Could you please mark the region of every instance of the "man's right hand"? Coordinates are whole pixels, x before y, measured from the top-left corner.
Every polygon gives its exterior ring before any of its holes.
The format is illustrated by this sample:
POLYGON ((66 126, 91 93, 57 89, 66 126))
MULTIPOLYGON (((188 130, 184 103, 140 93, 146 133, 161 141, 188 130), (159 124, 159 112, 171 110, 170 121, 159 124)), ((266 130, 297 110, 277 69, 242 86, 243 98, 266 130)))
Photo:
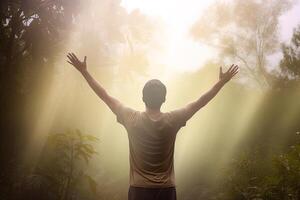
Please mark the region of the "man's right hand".
POLYGON ((232 64, 230 68, 224 73, 223 74, 222 67, 220 67, 219 78, 219 80, 223 82, 224 84, 228 82, 233 77, 238 73, 239 69, 240 68, 236 65, 232 64))
POLYGON ((80 61, 74 53, 68 53, 67 57, 68 57, 69 60, 67 62, 75 67, 79 72, 83 73, 87 71, 87 66, 86 62, 87 58, 85 55, 84 60, 85 61, 80 61))

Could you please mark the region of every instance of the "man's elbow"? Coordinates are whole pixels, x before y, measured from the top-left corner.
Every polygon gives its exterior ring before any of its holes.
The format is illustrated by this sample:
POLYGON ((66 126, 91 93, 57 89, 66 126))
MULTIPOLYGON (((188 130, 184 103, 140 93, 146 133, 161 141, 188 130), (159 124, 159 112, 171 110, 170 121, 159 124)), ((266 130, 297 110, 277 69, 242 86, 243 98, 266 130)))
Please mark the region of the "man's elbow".
POLYGON ((192 103, 187 106, 187 111, 188 109, 189 113, 192 113, 192 115, 198 111, 198 110, 204 106, 204 104, 200 102, 194 102, 192 103))

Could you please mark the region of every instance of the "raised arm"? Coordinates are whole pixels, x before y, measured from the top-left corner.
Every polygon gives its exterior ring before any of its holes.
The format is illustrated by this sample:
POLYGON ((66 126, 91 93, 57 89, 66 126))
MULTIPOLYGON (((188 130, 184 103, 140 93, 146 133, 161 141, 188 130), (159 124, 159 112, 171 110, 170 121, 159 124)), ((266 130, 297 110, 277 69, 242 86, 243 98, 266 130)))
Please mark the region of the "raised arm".
POLYGON ((239 69, 240 68, 236 65, 231 65, 231 67, 226 71, 228 72, 223 73, 222 68, 220 66, 219 79, 213 86, 210 90, 203 94, 200 98, 193 102, 187 105, 186 107, 188 115, 188 119, 192 117, 196 112, 204 106, 216 96, 216 95, 227 82, 234 76, 238 73, 239 69))
POLYGON ((83 76, 85 78, 89 85, 100 98, 100 99, 104 101, 107 106, 112 110, 112 112, 116 113, 116 110, 120 103, 118 100, 109 95, 106 91, 92 76, 88 71, 87 69, 87 65, 86 60, 87 62, 87 58, 85 55, 84 60, 85 61, 80 61, 76 56, 74 53, 68 53, 67 57, 68 57, 69 60, 67 62, 74 66, 83 76))

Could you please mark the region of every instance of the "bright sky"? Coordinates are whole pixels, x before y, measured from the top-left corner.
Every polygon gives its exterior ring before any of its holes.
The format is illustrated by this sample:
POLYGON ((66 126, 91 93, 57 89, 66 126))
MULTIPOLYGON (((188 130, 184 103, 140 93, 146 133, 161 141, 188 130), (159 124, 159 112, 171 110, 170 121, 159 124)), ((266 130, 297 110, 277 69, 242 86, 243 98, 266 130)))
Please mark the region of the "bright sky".
MULTIPOLYGON (((205 61, 213 55, 213 50, 192 40, 188 33, 192 25, 201 14, 201 12, 211 4, 215 0, 123 0, 122 5, 129 11, 133 10, 138 8, 143 13, 151 17, 162 19, 166 28, 166 35, 168 39, 166 42, 166 54, 161 56, 163 58, 161 62, 174 70, 191 70, 199 68, 205 61)), ((300 23, 300 4, 298 0, 297 5, 290 11, 280 18, 281 26, 281 37, 285 42, 291 37, 293 28, 300 23)))
POLYGON ((300 2, 299 0, 295 6, 288 12, 284 15, 280 17, 280 23, 281 35, 280 35, 282 40, 286 42, 290 42, 289 41, 292 36, 293 30, 297 25, 300 25, 300 2))
POLYGON ((186 70, 195 69, 208 58, 211 54, 207 48, 203 48, 201 44, 194 42, 189 36, 188 32, 191 26, 200 15, 202 10, 206 8, 212 1, 188 0, 123 0, 122 5, 129 11, 133 10, 137 8, 141 10, 141 12, 149 16, 162 19, 164 23, 166 30, 167 41, 166 42, 166 54, 160 57, 163 58, 162 63, 171 68, 178 70, 186 70))

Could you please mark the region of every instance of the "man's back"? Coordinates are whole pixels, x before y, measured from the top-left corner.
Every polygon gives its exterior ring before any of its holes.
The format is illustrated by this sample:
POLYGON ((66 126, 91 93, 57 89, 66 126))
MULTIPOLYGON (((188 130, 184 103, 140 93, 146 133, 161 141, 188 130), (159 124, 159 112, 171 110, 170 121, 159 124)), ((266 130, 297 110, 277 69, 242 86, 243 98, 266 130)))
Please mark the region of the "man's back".
POLYGON ((186 114, 184 109, 163 113, 156 119, 152 119, 147 112, 139 112, 123 106, 120 106, 116 113, 117 113, 117 121, 122 124, 123 124, 127 131, 129 140, 130 156, 130 185, 137 187, 150 187, 154 188, 171 187, 175 186, 174 169, 173 157, 174 153, 174 146, 177 132, 181 127, 185 125, 186 119, 186 114))
POLYGON ((86 61, 87 59, 85 55, 83 62, 79 60, 73 52, 68 54, 69 63, 75 67, 83 76, 94 91, 105 103, 117 117, 117 121, 124 125, 128 133, 130 148, 130 185, 128 196, 128 200, 160 200, 176 200, 176 191, 175 187, 173 159, 175 138, 178 131, 181 127, 185 125, 186 121, 194 115, 199 110, 215 97, 221 89, 231 78, 237 74, 239 69, 237 65, 233 65, 224 73, 220 66, 219 76, 219 80, 214 84, 212 88, 195 101, 190 103, 181 109, 167 113, 161 113, 160 109, 166 98, 166 86, 160 81, 156 79, 152 79, 146 83, 143 89, 143 101, 145 104, 146 112, 139 112, 123 106, 118 100, 108 94, 104 88, 94 79, 88 71, 86 61), (151 113, 159 114, 161 118, 152 119, 147 115, 151 113))

